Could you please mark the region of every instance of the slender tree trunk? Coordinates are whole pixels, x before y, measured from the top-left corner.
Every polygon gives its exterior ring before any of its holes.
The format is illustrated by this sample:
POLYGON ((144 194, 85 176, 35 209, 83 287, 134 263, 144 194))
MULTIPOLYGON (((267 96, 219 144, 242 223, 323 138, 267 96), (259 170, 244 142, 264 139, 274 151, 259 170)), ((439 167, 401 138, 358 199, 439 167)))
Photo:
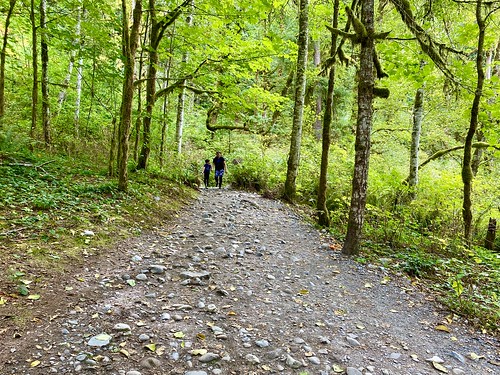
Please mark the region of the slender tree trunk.
MULTIPOLYGON (((329 152, 331 140, 331 125, 333 116, 334 108, 335 67, 334 63, 329 70, 329 76, 326 100, 326 104, 323 121, 322 140, 322 151, 320 173, 317 202, 318 224, 322 226, 330 226, 330 217, 326 203, 329 156, 329 152)), ((338 26, 339 0, 335 0, 334 3, 332 27, 337 30, 338 26)), ((330 53, 331 57, 335 56, 337 48, 337 34, 332 33, 331 40, 331 46, 330 53)))
MULTIPOLYGON (((184 80, 181 85, 181 88, 178 97, 177 109, 176 128, 176 135, 177 153, 182 154, 183 133, 185 122, 185 113, 186 91, 186 80, 184 80)), ((193 18, 192 12, 187 16, 186 22, 188 26, 192 26, 193 18)), ((188 54, 184 52, 182 59, 182 65, 185 66, 188 60, 188 54)), ((193 1, 190 6, 192 7, 194 6, 193 1)))
POLYGON ((4 31, 2 48, 0 54, 0 119, 4 117, 5 111, 5 70, 6 52, 8 41, 8 34, 10 23, 11 17, 17 0, 10 0, 9 7, 6 18, 5 25, 5 29, 4 31))
MULTIPOLYGON (((316 94, 315 107, 315 119, 313 128, 314 134, 317 140, 321 139, 322 135, 322 118, 321 113, 322 115, 323 93, 322 86, 319 82, 315 84, 316 88, 315 90, 316 94)), ((321 63, 321 52, 320 45, 319 41, 313 41, 314 55, 314 65, 317 69, 321 63)))
POLYGON ((74 130, 75 136, 79 137, 80 129, 80 122, 81 100, 82 92, 83 70, 83 58, 80 57, 78 63, 77 71, 76 92, 75 106, 74 117, 74 130))
POLYGON ((373 108, 372 110, 374 81, 374 67, 373 63, 374 51, 374 42, 371 36, 374 34, 374 4, 373 0, 366 0, 362 2, 361 18, 368 35, 361 40, 358 92, 358 110, 355 149, 355 160, 349 216, 346 239, 343 246, 342 253, 348 255, 353 255, 358 253, 364 219, 366 200, 370 150, 371 144, 370 137, 372 121, 373 108))
POLYGON ((41 81, 42 99, 42 121, 44 141, 47 148, 51 145, 50 113, 49 92, 48 66, 49 62, 49 55, 48 50, 46 18, 47 8, 47 0, 41 0, 40 5, 40 9, 41 51, 42 77, 41 81))
POLYGON ((464 190, 463 205, 464 233, 464 237, 467 243, 470 244, 472 232, 472 190, 473 174, 471 162, 472 162, 472 143, 478 127, 478 119, 483 86, 485 77, 483 68, 484 60, 484 42, 486 25, 482 15, 482 0, 478 0, 476 4, 476 21, 479 29, 476 60, 477 83, 471 110, 471 115, 469 128, 466 137, 464 145, 464 153, 462 170, 463 192, 464 190))
MULTIPOLYGON (((161 132, 160 155, 159 160, 160 164, 160 168, 163 169, 164 165, 165 152, 166 148, 166 138, 168 127, 168 120, 167 116, 168 106, 169 101, 168 100, 168 95, 164 95, 163 99, 162 110, 162 128, 161 132)), ((170 46, 169 51, 170 49, 169 59, 168 59, 164 74, 165 76, 163 87, 164 88, 168 87, 170 76, 170 72, 172 63, 173 39, 171 38, 170 42, 170 46)))
POLYGON ((423 88, 419 88, 416 93, 413 111, 413 122, 412 139, 410 153, 410 170, 409 175, 408 184, 410 188, 410 197, 415 200, 418 183, 418 175, 419 157, 420 141, 421 129, 423 117, 423 102, 424 92, 423 88))
POLYGON ((30 7, 30 19, 32 31, 32 58, 33 72, 32 70, 33 77, 32 94, 31 119, 30 138, 34 141, 37 122, 38 102, 38 64, 37 29, 35 13, 35 0, 31 0, 30 7))
MULTIPOLYGON (((138 73, 139 81, 137 85, 137 112, 138 114, 135 123, 135 131, 133 157, 135 162, 138 163, 139 161, 139 148, 141 140, 141 131, 143 123, 143 119, 142 106, 143 103, 142 98, 142 90, 143 92, 142 84, 144 65, 144 56, 145 48, 141 48, 139 60, 139 64, 138 73)), ((151 25, 150 12, 147 13, 146 20, 146 28, 142 42, 142 45, 145 46, 147 42, 148 34, 151 35, 151 25)))
POLYGON ((299 9, 299 25, 298 48, 296 75, 294 108, 290 147, 287 168, 287 174, 284 189, 283 198, 290 202, 294 202, 296 195, 296 181, 300 160, 300 152, 302 132, 304 103, 306 84, 306 73, 308 45, 308 0, 300 0, 299 9))
POLYGON ((112 122, 112 126, 111 143, 109 152, 108 169, 108 175, 109 177, 113 177, 115 176, 115 172, 114 165, 115 167, 116 148, 117 134, 116 117, 113 117, 112 122))
POLYGON ((68 67, 68 71, 64 80, 60 87, 62 87, 59 93, 58 97, 57 116, 61 112, 63 104, 66 98, 67 92, 71 79, 75 61, 77 50, 81 50, 81 37, 80 39, 81 31, 81 22, 83 10, 81 2, 78 10, 77 23, 75 29, 75 39, 74 43, 73 48, 70 53, 70 57, 68 67))
POLYGON ((138 44, 142 10, 142 1, 136 1, 133 13, 132 27, 129 31, 129 16, 127 10, 126 0, 122 0, 122 43, 124 63, 124 74, 121 109, 120 112, 119 135, 118 184, 119 190, 126 191, 128 187, 128 173, 127 169, 129 148, 129 137, 132 120, 132 108, 134 88, 135 55, 138 44))

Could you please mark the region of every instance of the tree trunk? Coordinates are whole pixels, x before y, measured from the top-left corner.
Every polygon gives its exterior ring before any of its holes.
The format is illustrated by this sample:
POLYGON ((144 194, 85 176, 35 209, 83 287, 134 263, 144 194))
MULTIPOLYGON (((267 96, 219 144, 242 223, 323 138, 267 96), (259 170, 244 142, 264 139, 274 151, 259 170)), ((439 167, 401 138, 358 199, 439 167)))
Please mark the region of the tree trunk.
POLYGON ((420 140, 421 130, 423 115, 423 100, 424 92, 423 88, 419 88, 416 93, 413 111, 413 123, 412 138, 410 154, 410 169, 408 183, 410 190, 410 195, 411 199, 415 199, 417 191, 418 181, 419 156, 420 140))
POLYGON ((83 58, 79 58, 77 69, 76 93, 75 105, 74 118, 74 130, 75 136, 79 137, 80 129, 80 122, 81 100, 82 92, 83 70, 83 58))
MULTIPOLYGON (((185 112, 186 90, 186 80, 182 80, 181 89, 178 96, 177 112, 176 125, 176 135, 177 153, 182 154, 183 133, 185 120, 185 112)), ((186 22, 188 26, 192 26, 193 21, 193 17, 192 13, 187 17, 186 22)), ((182 64, 185 66, 188 60, 188 54, 184 52, 182 59, 182 64)), ((191 7, 195 6, 191 2, 191 7)))
POLYGON ((462 170, 463 192, 464 190, 463 203, 464 237, 466 242, 470 245, 472 230, 472 184, 473 180, 472 161, 472 143, 478 127, 478 121, 480 102, 484 81, 484 72, 483 68, 484 60, 484 42, 486 25, 482 15, 482 0, 478 0, 476 6, 476 21, 479 29, 477 50, 476 55, 476 60, 477 82, 471 112, 470 124, 464 145, 464 153, 462 170))
MULTIPOLYGON (((164 165, 165 154, 166 148, 166 138, 168 127, 168 120, 167 116, 169 100, 168 99, 168 95, 163 95, 162 112, 162 127, 161 132, 160 155, 159 160, 160 164, 160 168, 163 169, 164 165)), ((173 38, 170 41, 170 46, 169 51, 170 49, 169 57, 165 71, 165 80, 163 86, 164 90, 168 85, 170 77, 170 70, 172 65, 173 45, 173 38)))
POLYGON ((364 219, 366 201, 369 160, 371 143, 370 138, 373 111, 372 107, 373 99, 374 77, 374 67, 373 63, 374 51, 374 42, 371 36, 374 34, 374 4, 373 0, 367 0, 362 2, 361 18, 368 36, 361 39, 360 63, 359 72, 358 95, 358 110, 355 149, 355 160, 350 208, 346 239, 342 249, 342 253, 348 255, 353 255, 358 253, 364 219))
POLYGON ((31 120, 30 137, 33 141, 35 137, 35 133, 37 122, 38 100, 38 66, 37 31, 37 27, 35 17, 35 0, 31 0, 30 7, 30 21, 32 30, 32 58, 33 72, 32 70, 33 78, 32 93, 31 120))
POLYGON ((117 134, 116 123, 116 117, 113 117, 112 122, 112 128, 111 141, 109 154, 108 167, 108 175, 109 177, 113 177, 115 176, 115 172, 114 165, 115 167, 116 147, 117 134))
POLYGON ((149 0, 149 14, 151 21, 150 46, 149 53, 149 60, 148 75, 146 89, 146 113, 143 120, 142 146, 137 167, 139 169, 146 169, 151 148, 151 125, 153 109, 156 99, 156 80, 158 61, 158 47, 164 35, 165 30, 174 22, 181 13, 183 8, 193 0, 186 0, 172 11, 168 13, 167 17, 160 20, 156 18, 155 0, 149 0))
POLYGON ((50 114, 49 91, 48 66, 49 60, 49 55, 48 50, 46 17, 47 9, 47 0, 41 0, 40 5, 40 10, 41 52, 42 77, 41 79, 42 101, 42 125, 45 144, 48 148, 51 144, 50 114))
POLYGON ((495 245, 496 231, 496 220, 492 218, 489 218, 489 222, 485 242, 485 248, 490 250, 494 250, 495 245))
POLYGON ((119 141, 118 176, 118 186, 120 190, 126 191, 128 187, 128 173, 127 169, 129 148, 129 137, 132 120, 132 109, 134 86, 135 55, 138 44, 142 10, 142 1, 136 1, 133 13, 133 21, 131 30, 129 30, 129 16, 127 11, 126 0, 122 0, 122 42, 124 65, 124 75, 122 95, 122 100, 120 113, 119 134, 118 133, 119 141))
MULTIPOLYGON (((313 128, 314 134, 317 140, 321 139, 322 135, 322 121, 321 116, 322 112, 323 94, 322 86, 319 82, 314 86, 316 86, 315 115, 314 127, 313 128)), ((321 63, 321 54, 320 45, 319 41, 313 41, 314 53, 314 65, 317 69, 321 63)))
POLYGON ((11 17, 17 0, 10 0, 9 7, 6 18, 5 25, 5 29, 4 31, 2 48, 0 54, 0 119, 4 117, 5 111, 5 67, 6 53, 8 38, 8 33, 11 17))
MULTIPOLYGON (((331 140, 331 126, 333 115, 333 106, 335 78, 335 63, 329 68, 329 77, 326 101, 326 106, 323 120, 322 141, 322 151, 320 173, 317 202, 318 224, 322 226, 330 226, 330 217, 326 203, 328 170, 329 158, 329 152, 331 140)), ((339 0, 335 0, 334 5, 332 26, 335 30, 338 27, 339 0)), ((337 48, 337 34, 331 33, 331 46, 330 53, 331 57, 335 56, 337 48)))
POLYGON ((287 172, 283 196, 285 200, 292 202, 295 200, 296 192, 296 181, 300 160, 300 152, 302 132, 304 103, 306 84, 306 73, 308 45, 308 0, 300 0, 299 9, 299 24, 298 47, 298 51, 296 72, 295 93, 293 119, 289 155, 287 165, 287 172))
MULTIPOLYGON (((142 48, 140 53, 139 62, 138 75, 139 81, 137 84, 137 115, 135 123, 135 131, 133 155, 133 159, 137 164, 139 160, 139 147, 141 138, 142 120, 143 116, 142 111, 142 86, 143 70, 144 62, 143 57, 145 48, 142 48)), ((146 45, 148 32, 145 30, 144 37, 142 43, 143 47, 146 45)), ((146 29, 150 22, 149 12, 146 18, 146 29)))

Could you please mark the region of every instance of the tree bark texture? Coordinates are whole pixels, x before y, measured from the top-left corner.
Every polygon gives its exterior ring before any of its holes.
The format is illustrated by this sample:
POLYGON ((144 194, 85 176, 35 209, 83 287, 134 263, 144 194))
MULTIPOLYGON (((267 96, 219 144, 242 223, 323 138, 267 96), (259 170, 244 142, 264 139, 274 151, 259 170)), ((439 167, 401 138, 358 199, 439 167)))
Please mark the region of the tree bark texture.
POLYGON ((305 92, 306 86, 306 73, 308 45, 308 0, 300 0, 299 9, 299 24, 298 51, 296 72, 295 93, 293 120, 289 154, 287 166, 287 172, 284 190, 283 198, 290 202, 294 202, 296 195, 296 181, 300 160, 300 153, 305 92))
POLYGON ((410 167, 408 184, 410 189, 410 197, 415 200, 418 183, 420 138, 423 115, 423 104, 424 92, 423 88, 419 88, 416 93, 414 104, 412 120, 413 125, 412 132, 412 139, 410 153, 410 167))
MULTIPOLYGON (((322 120, 321 116, 322 112, 323 94, 322 85, 316 82, 315 93, 316 97, 315 102, 315 118, 313 130, 315 136, 317 140, 321 139, 322 133, 322 120)), ((314 66, 317 68, 321 65, 321 50, 319 41, 313 41, 314 53, 314 66)))
POLYGON ((35 0, 31 0, 30 7, 30 19, 32 35, 32 67, 33 65, 32 73, 33 77, 32 88, 32 94, 31 119, 30 138, 34 141, 37 124, 38 98, 38 63, 37 28, 35 16, 35 0))
MULTIPOLYGON (((326 98, 325 110, 323 119, 322 140, 322 149, 320 173, 317 202, 318 224, 322 226, 330 226, 330 217, 327 205, 326 206, 327 196, 327 184, 329 157, 329 152, 331 141, 331 125, 333 117, 334 107, 335 65, 333 63, 329 69, 329 76, 327 93, 326 98)), ((337 29, 338 25, 339 0, 335 0, 334 3, 332 27, 337 29)), ((331 33, 331 47, 330 51, 331 57, 335 56, 337 48, 337 34, 331 33)))
POLYGON ((361 19, 368 36, 362 38, 361 43, 358 90, 358 109, 355 148, 355 157, 354 172, 352 182, 352 189, 351 200, 346 238, 342 249, 342 253, 348 255, 353 255, 358 254, 364 219, 367 191, 367 185, 371 142, 370 137, 372 122, 373 109, 374 67, 373 61, 374 57, 374 39, 371 37, 374 33, 374 4, 373 0, 366 0, 362 2, 361 15, 361 19))
POLYGON ((5 112, 5 68, 6 52, 8 41, 8 33, 12 14, 17 0, 10 0, 9 4, 9 8, 6 17, 4 33, 3 38, 2 48, 0 54, 0 120, 4 116, 5 112))
POLYGON ((489 217, 489 221, 485 242, 485 248, 490 250, 494 250, 495 245, 496 231, 496 219, 490 218, 489 217))
POLYGON ((52 141, 51 138, 51 134, 49 92, 49 86, 48 69, 49 59, 47 29, 46 23, 47 5, 47 0, 41 0, 40 5, 40 27, 41 55, 42 75, 41 79, 42 101, 42 125, 44 140, 46 147, 49 147, 52 141))
POLYGON ((483 86, 485 77, 483 68, 484 60, 484 43, 486 24, 482 14, 482 0, 478 0, 476 6, 476 20, 479 31, 478 38, 476 62, 477 82, 473 101, 471 109, 471 113, 470 122, 464 145, 464 151, 462 171, 463 191, 463 205, 464 237, 467 243, 470 244, 472 232, 472 184, 473 180, 472 161, 472 146, 474 137, 478 127, 478 119, 483 86))
POLYGON ((132 120, 132 109, 134 86, 135 55, 138 44, 142 10, 142 1, 136 1, 133 13, 132 29, 129 31, 129 16, 127 10, 126 0, 122 0, 122 16, 123 20, 122 31, 122 43, 124 63, 124 74, 120 115, 119 133, 118 172, 118 186, 120 190, 126 191, 128 187, 128 173, 127 169, 129 148, 129 137, 132 120))

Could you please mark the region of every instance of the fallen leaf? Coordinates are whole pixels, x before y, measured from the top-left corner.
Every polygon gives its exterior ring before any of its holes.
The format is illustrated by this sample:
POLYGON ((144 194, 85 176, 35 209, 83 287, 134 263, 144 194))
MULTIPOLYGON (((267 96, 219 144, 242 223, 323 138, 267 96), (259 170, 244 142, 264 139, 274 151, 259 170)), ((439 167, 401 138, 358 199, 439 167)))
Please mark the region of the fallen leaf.
POLYGON ((3 305, 5 305, 7 302, 7 300, 2 297, 0 297, 0 306, 3 305))
POLYGON ((27 298, 31 300, 38 300, 42 297, 40 295, 36 294, 31 294, 33 295, 28 295, 27 298))
POLYGON ((195 349, 190 352, 190 353, 195 356, 198 355, 202 356, 203 355, 207 353, 208 351, 205 349, 195 349))
POLYGON ((227 315, 232 316, 238 315, 235 313, 237 312, 232 311, 229 311, 227 315))
POLYGON ((34 361, 33 360, 30 364, 30 367, 36 367, 41 364, 41 361, 37 360, 34 361))
POLYGON ((439 331, 443 331, 449 333, 450 333, 450 329, 447 326, 443 325, 439 325, 434 328, 439 331))
POLYGON ((120 349, 119 353, 123 354, 125 357, 130 358, 130 353, 125 349, 120 349))
POLYGON ((305 295, 309 294, 309 291, 306 289, 302 289, 297 292, 301 295, 305 295))
POLYGON ((356 327, 361 330, 365 329, 365 326, 361 324, 357 324, 356 327))
POLYGON ((127 284, 133 287, 137 284, 136 283, 135 281, 136 280, 131 279, 127 280, 127 284))
POLYGON ((389 278, 391 277, 385 276, 380 282, 380 284, 384 285, 388 284, 391 279, 389 278))
POLYGON ((371 283, 367 283, 363 286, 366 288, 373 288, 373 285, 371 283))
POLYGON ((184 338, 185 336, 185 334, 181 331, 177 331, 179 332, 175 332, 174 335, 175 338, 184 338))
POLYGON ((206 337, 203 333, 199 333, 195 336, 200 340, 205 340, 206 337))
POLYGON ((333 371, 337 373, 343 373, 344 371, 345 370, 341 367, 337 365, 333 365, 333 371))
POLYGON ((440 364, 436 362, 432 362, 434 368, 441 372, 446 373, 448 373, 448 371, 445 367, 440 364))
POLYGON ((156 348, 156 344, 152 343, 150 344, 148 344, 144 346, 146 348, 153 352, 155 352, 156 348))
POLYGON ((469 354, 469 358, 473 360, 478 360, 484 358, 484 356, 477 355, 476 353, 472 352, 470 353, 469 354))

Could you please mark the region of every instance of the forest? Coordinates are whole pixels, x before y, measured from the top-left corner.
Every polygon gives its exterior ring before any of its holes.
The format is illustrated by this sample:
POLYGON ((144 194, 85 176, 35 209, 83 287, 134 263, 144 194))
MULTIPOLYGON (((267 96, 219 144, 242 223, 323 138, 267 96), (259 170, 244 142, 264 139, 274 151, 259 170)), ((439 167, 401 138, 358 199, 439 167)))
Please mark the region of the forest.
POLYGON ((228 164, 224 182, 235 189, 246 189, 294 204, 313 222, 343 242, 341 252, 364 262, 385 262, 416 279, 427 279, 429 287, 456 313, 466 315, 486 329, 498 329, 500 322, 500 237, 496 236, 500 207, 499 171, 500 141, 500 1, 466 0, 254 0, 0 0, 0 245, 4 281, 16 282, 29 261, 46 265, 62 257, 69 241, 85 249, 85 240, 70 238, 82 228, 127 224, 129 229, 115 233, 133 235, 148 225, 155 226, 175 208, 192 198, 200 184, 202 165, 220 149, 228 164))

